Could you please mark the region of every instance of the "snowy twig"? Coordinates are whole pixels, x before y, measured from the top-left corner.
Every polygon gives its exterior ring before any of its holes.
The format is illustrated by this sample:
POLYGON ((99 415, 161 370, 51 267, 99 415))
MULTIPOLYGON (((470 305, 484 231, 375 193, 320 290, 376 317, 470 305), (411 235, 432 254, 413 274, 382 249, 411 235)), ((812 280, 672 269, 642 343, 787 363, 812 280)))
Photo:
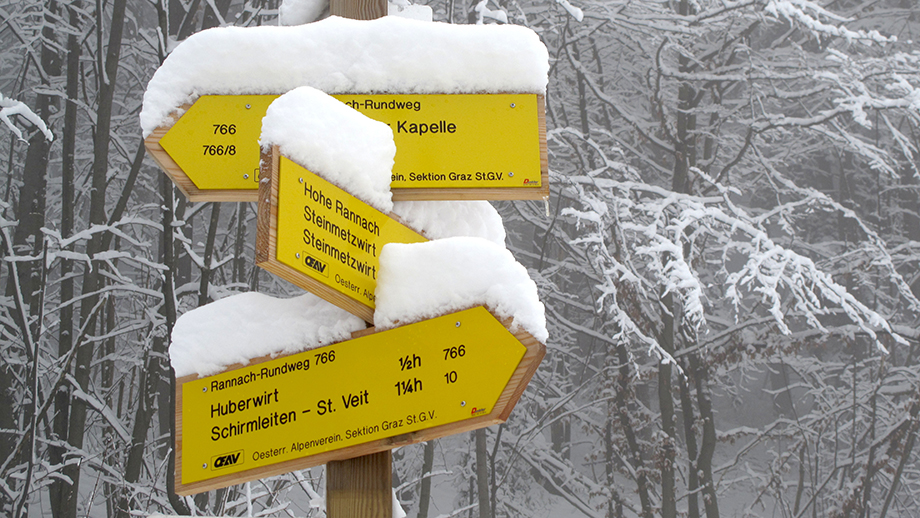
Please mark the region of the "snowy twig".
POLYGON ((4 96, 0 93, 0 120, 15 134, 18 139, 23 140, 23 135, 21 130, 15 126, 10 117, 18 115, 29 121, 39 129, 45 136, 48 141, 52 141, 54 137, 43 120, 26 105, 21 102, 4 96))

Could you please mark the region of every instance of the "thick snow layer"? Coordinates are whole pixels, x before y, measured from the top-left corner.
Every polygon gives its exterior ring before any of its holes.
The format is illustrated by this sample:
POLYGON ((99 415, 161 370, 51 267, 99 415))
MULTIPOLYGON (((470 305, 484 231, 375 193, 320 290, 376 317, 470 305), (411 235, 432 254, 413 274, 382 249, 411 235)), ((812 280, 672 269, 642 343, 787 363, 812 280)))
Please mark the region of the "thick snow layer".
POLYGON ((332 17, 314 23, 290 27, 222 27, 199 32, 178 45, 154 74, 145 93, 140 120, 144 137, 164 123, 172 112, 206 94, 282 94, 300 86, 312 86, 327 93, 544 93, 547 84, 548 52, 535 33, 527 28, 511 25, 460 25, 425 22, 392 16, 363 21, 332 17))
POLYGON ((329 0, 283 0, 279 8, 279 24, 286 26, 291 26, 300 25, 312 22, 318 19, 329 6, 329 0))
POLYGON ((388 16, 395 16, 428 22, 433 21, 433 11, 431 7, 426 5, 413 5, 407 0, 396 0, 388 3, 388 16))
POLYGON ((403 201, 394 203, 393 212, 408 226, 421 233, 429 239, 438 239, 463 236, 484 238, 504 247, 506 234, 501 217, 493 206, 488 201, 403 201))
POLYGON ((548 337, 543 304, 539 300, 536 286, 524 267, 518 263, 507 249, 482 238, 457 237, 413 244, 390 243, 384 246, 380 258, 380 271, 376 291, 375 326, 379 329, 386 329, 419 321, 479 305, 485 305, 502 318, 513 317, 512 330, 522 328, 544 344, 548 337))
POLYGON ((201 376, 212 375, 236 363, 246 363, 251 359, 268 355, 289 354, 350 339, 352 332, 366 328, 363 320, 311 294, 288 299, 280 299, 253 292, 248 292, 221 299, 183 314, 174 325, 169 353, 171 363, 178 377, 194 374, 201 376))
POLYGON ((271 103, 263 120, 260 144, 263 148, 278 145, 282 154, 386 214, 392 210, 393 204, 390 189, 391 175, 396 149, 392 131, 388 125, 371 119, 325 93, 310 87, 300 87, 281 96, 271 103))
MULTIPOLYGON (((279 10, 279 24, 286 26, 302 25, 313 22, 320 18, 325 11, 328 17, 329 0, 283 0, 279 10)), ((413 5, 407 0, 396 0, 388 3, 387 15, 396 16, 429 22, 433 21, 433 12, 430 6, 424 5, 413 5)))

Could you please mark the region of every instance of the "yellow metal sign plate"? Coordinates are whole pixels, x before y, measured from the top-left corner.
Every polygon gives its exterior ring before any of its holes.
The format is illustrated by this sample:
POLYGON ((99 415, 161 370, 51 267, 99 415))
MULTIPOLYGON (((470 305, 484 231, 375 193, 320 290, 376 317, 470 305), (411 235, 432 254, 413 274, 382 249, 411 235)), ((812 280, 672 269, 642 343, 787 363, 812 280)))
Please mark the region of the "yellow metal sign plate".
MULTIPOLYGON (((333 96, 372 119, 388 124, 393 131, 397 150, 393 172, 392 188, 538 188, 542 187, 541 164, 541 143, 537 96, 533 94, 489 94, 417 95, 401 94, 397 95, 337 95, 333 96)), ((268 106, 277 96, 206 95, 199 98, 163 137, 159 143, 199 190, 258 189, 259 141, 262 121, 268 106)))
POLYGON ((385 243, 410 243, 427 241, 421 235, 283 156, 279 166, 277 234, 277 261, 364 305, 375 308, 374 297, 379 266, 379 255, 385 243))
POLYGON ((489 414, 525 353, 525 347, 487 311, 480 307, 356 339, 186 382, 181 387, 181 410, 177 425, 181 432, 181 481, 183 485, 228 475, 489 414))
POLYGON ((537 95, 515 94, 477 95, 339 95, 333 96, 369 117, 388 124, 393 129, 397 151, 391 184, 393 188, 477 188, 516 187, 529 188, 541 186, 540 148, 537 95))
POLYGON ((260 150, 258 142, 261 134, 261 121, 265 114, 268 106, 278 96, 254 95, 234 96, 201 96, 160 140, 160 144, 199 190, 258 190, 260 150))

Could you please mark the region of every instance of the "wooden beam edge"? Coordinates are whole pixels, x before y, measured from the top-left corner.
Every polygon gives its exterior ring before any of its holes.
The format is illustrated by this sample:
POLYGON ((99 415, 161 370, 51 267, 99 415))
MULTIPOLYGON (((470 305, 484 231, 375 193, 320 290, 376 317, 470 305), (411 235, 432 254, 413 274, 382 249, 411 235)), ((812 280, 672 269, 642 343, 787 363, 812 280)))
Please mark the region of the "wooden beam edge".
POLYGON ((550 192, 547 179, 548 175, 543 173, 542 187, 526 187, 478 188, 395 188, 391 189, 393 201, 513 201, 540 200, 548 197, 550 192))
MULTIPOLYGON (((175 384, 174 406, 175 410, 175 443, 174 480, 175 490, 178 490, 182 485, 182 464, 183 450, 182 446, 183 430, 182 410, 183 406, 183 385, 178 378, 175 384)), ((197 375, 192 375, 180 378, 187 381, 191 378, 197 378, 197 375)))
POLYGON ((550 194, 549 169, 548 162, 548 148, 546 122, 545 95, 537 95, 538 115, 538 131, 540 146, 541 190, 543 194, 540 198, 548 198, 550 194))
POLYGON ((257 229, 255 255, 255 263, 258 265, 267 261, 268 259, 271 246, 271 202, 270 204, 272 185, 272 169, 274 166, 271 162, 271 158, 272 154, 262 151, 260 157, 260 177, 257 201, 257 229))

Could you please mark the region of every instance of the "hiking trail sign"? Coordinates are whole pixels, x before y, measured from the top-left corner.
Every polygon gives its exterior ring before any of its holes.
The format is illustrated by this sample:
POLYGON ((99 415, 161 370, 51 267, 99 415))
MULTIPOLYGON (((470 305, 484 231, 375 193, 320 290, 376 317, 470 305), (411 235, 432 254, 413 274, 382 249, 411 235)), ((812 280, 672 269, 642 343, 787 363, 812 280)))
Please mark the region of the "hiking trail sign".
MULTIPOLYGON (((388 124, 392 130, 397 148, 391 186, 394 200, 484 200, 543 199, 549 195, 544 96, 535 94, 353 94, 332 96, 370 118, 388 124)), ((191 201, 254 201, 258 200, 259 142, 262 118, 276 95, 203 95, 190 105, 182 107, 184 113, 151 133, 145 140, 148 153, 191 201)))
POLYGON ((369 322, 373 322, 375 291, 379 265, 379 255, 386 242, 410 243, 427 241, 421 235, 397 220, 395 215, 382 213, 349 193, 280 154, 276 146, 263 159, 265 181, 261 185, 262 199, 259 204, 256 264, 261 267, 369 322))
POLYGON ((522 329, 514 332, 481 306, 381 332, 359 331, 351 340, 279 358, 262 357, 209 377, 186 376, 177 380, 176 415, 177 437, 176 490, 181 496, 386 450, 505 422, 543 357, 546 347, 522 329))

